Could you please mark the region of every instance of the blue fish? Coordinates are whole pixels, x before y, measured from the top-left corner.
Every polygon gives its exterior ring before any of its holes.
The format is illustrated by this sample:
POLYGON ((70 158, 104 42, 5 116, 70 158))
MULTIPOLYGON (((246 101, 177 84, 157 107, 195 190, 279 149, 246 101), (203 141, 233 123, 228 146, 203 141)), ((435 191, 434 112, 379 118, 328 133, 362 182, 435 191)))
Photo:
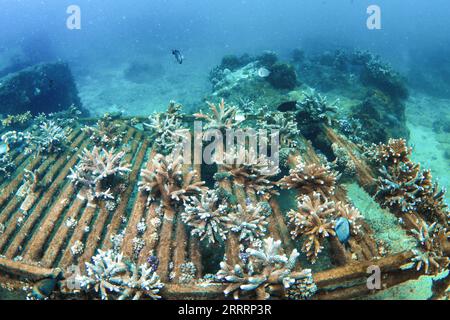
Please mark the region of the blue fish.
POLYGON ((5 154, 9 152, 9 146, 5 143, 0 143, 0 155, 1 155, 5 154))
POLYGON ((344 244, 347 243, 350 237, 350 224, 348 220, 348 219, 341 217, 337 219, 335 227, 336 234, 340 242, 344 244))

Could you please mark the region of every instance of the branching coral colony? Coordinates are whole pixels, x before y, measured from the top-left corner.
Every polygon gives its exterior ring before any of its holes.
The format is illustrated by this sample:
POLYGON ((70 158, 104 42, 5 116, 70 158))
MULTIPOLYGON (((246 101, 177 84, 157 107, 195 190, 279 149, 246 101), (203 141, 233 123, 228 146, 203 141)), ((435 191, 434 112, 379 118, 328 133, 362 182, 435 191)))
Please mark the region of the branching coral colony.
POLYGON ((119 147, 122 142, 125 135, 125 132, 120 124, 114 121, 113 117, 108 113, 103 116, 103 119, 98 120, 96 126, 86 126, 83 130, 90 138, 96 146, 104 148, 115 148, 119 147))
POLYGON ((317 93, 313 89, 309 92, 304 92, 304 99, 298 102, 297 103, 297 116, 300 124, 306 124, 310 125, 316 123, 325 123, 329 125, 332 125, 333 116, 338 110, 337 101, 330 104, 325 97, 317 93))
POLYGON ((166 112, 155 113, 148 118, 149 122, 143 124, 144 130, 148 130, 150 132, 150 136, 155 142, 155 147, 158 152, 166 155, 170 153, 178 143, 185 130, 182 125, 182 120, 181 122, 182 115, 180 112, 182 106, 173 102, 171 102, 166 112))
POLYGON ((201 197, 190 197, 186 203, 182 218, 185 223, 192 228, 191 234, 198 237, 201 241, 206 239, 209 243, 216 243, 224 240, 228 231, 226 227, 231 220, 229 216, 230 208, 224 200, 219 200, 219 197, 216 191, 208 191, 202 193, 201 197))
POLYGON ((410 161, 411 150, 404 139, 390 139, 387 144, 381 144, 373 147, 371 152, 367 152, 368 156, 381 167, 377 185, 376 199, 385 207, 389 208, 402 215, 410 215, 417 214, 419 218, 424 220, 414 222, 414 227, 411 231, 418 241, 418 245, 415 251, 416 256, 412 260, 418 270, 422 270, 426 273, 436 274, 448 267, 449 259, 444 253, 443 244, 450 235, 447 231, 448 225, 449 212, 444 200, 445 189, 439 190, 438 185, 432 182, 431 172, 427 170, 422 171, 419 164, 410 161))
POLYGON ((141 180, 138 185, 140 191, 148 193, 150 200, 162 199, 163 205, 167 206, 180 205, 185 201, 189 200, 192 195, 198 195, 205 189, 203 181, 198 181, 196 170, 188 170, 185 172, 183 168, 183 160, 182 156, 177 156, 172 153, 166 156, 158 154, 152 159, 153 166, 152 170, 144 169, 141 172, 141 180))
POLYGON ((310 195, 315 192, 320 193, 324 198, 334 194, 336 183, 338 176, 334 171, 333 173, 329 167, 318 164, 305 164, 302 159, 298 156, 296 166, 290 170, 289 175, 281 179, 278 183, 282 189, 294 189, 298 190, 300 194, 310 195))
POLYGON ((27 131, 16 131, 14 130, 6 132, 2 135, 2 141, 8 146, 8 150, 14 150, 23 151, 27 154, 31 153, 35 153, 39 155, 53 155, 58 154, 65 150, 68 142, 68 137, 73 130, 68 125, 74 121, 77 116, 77 109, 71 108, 66 112, 57 113, 48 115, 40 114, 34 118, 28 113, 21 116, 20 118, 27 123, 33 122, 34 123, 27 131))
POLYGON ((270 180, 279 173, 279 168, 267 157, 263 155, 257 156, 254 149, 247 150, 244 148, 232 148, 232 150, 226 152, 222 159, 217 158, 216 161, 230 177, 232 177, 235 183, 253 191, 267 200, 273 195, 278 193, 275 188, 275 184, 270 180))
POLYGON ((78 275, 76 281, 80 286, 79 290, 88 292, 92 291, 98 294, 102 300, 107 300, 113 298, 121 300, 126 299, 130 299, 137 300, 146 297, 153 299, 160 299, 158 294, 163 285, 160 281, 158 276, 152 266, 145 263, 138 266, 132 262, 128 262, 123 261, 123 255, 112 250, 104 251, 98 249, 98 253, 92 258, 92 262, 86 262, 86 267, 87 275, 82 276, 78 275))
POLYGON ((280 240, 276 241, 272 238, 265 239, 261 249, 248 248, 245 255, 237 265, 230 265, 224 260, 220 265, 221 269, 217 274, 217 278, 222 281, 229 284, 225 291, 226 295, 233 294, 234 299, 238 299, 241 295, 255 293, 258 299, 268 299, 273 286, 282 284, 286 291, 286 296, 296 299, 306 299, 310 297, 315 293, 317 289, 312 280, 311 270, 307 269, 300 271, 294 271, 299 253, 294 249, 288 258, 282 251, 280 240))
POLYGON ((126 153, 122 151, 116 153, 114 149, 107 150, 94 147, 92 151, 85 149, 80 157, 80 163, 73 169, 71 169, 71 174, 67 177, 77 186, 81 186, 83 197, 86 197, 92 205, 99 200, 113 201, 117 201, 117 196, 125 189, 124 178, 129 171, 130 164, 123 163, 123 158, 126 153))
POLYGON ((211 129, 217 129, 221 130, 226 129, 230 129, 235 127, 240 123, 236 119, 236 115, 238 110, 237 107, 230 107, 225 105, 225 101, 222 99, 220 104, 218 105, 208 102, 209 107, 211 112, 211 115, 206 114, 202 113, 198 113, 194 114, 195 118, 201 120, 207 121, 206 128, 211 129))
POLYGON ((349 225, 350 233, 344 237, 355 236, 359 234, 361 229, 360 222, 362 218, 357 209, 349 205, 345 205, 340 202, 336 203, 329 198, 334 195, 338 176, 329 167, 318 164, 313 164, 305 165, 299 156, 296 161, 296 166, 291 170, 289 175, 281 179, 278 183, 282 189, 294 189, 299 192, 298 209, 292 210, 288 213, 289 225, 291 228, 291 234, 293 239, 298 239, 305 237, 302 249, 312 263, 316 262, 317 258, 323 247, 323 243, 325 239, 332 236, 336 236, 336 226, 340 219, 349 225))

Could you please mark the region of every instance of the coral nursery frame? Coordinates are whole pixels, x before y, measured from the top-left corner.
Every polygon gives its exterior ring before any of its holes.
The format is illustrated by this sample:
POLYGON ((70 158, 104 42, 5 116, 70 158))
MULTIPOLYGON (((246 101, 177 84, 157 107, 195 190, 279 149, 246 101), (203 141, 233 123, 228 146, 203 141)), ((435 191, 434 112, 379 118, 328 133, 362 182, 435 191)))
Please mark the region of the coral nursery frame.
MULTIPOLYGON (((71 146, 62 154, 41 159, 42 155, 34 156, 16 152, 12 158, 17 169, 11 179, 2 183, 0 198, 0 220, 6 227, 0 238, 0 281, 11 288, 20 289, 24 283, 33 283, 50 276, 59 268, 65 270, 75 263, 84 269, 84 263, 94 255, 97 249, 109 249, 112 245, 109 237, 125 227, 123 250, 125 256, 132 256, 132 240, 137 233, 136 224, 143 218, 148 221, 155 217, 155 205, 147 206, 147 195, 137 192, 140 169, 146 168, 151 170, 152 142, 143 133, 127 124, 126 120, 116 120, 126 133, 124 142, 130 145, 125 159, 133 165, 127 187, 121 195, 121 201, 114 212, 110 213, 102 206, 87 206, 85 201, 77 195, 77 190, 67 178, 71 168, 76 164, 83 149, 90 146, 90 137, 81 130, 82 124, 97 121, 86 118, 73 127, 69 138, 71 146), (37 170, 45 187, 37 190, 22 200, 15 196, 22 181, 25 170, 37 170), (84 244, 85 250, 81 257, 75 258, 70 254, 70 247, 78 240, 84 244), (24 208, 28 212, 22 224, 12 223, 24 208), (64 221, 71 217, 79 221, 74 229, 66 228, 64 221), (122 215, 127 216, 127 222, 123 224, 122 215), (87 226, 91 227, 88 233, 82 230, 87 226), (18 262, 16 256, 22 256, 18 262)), ((368 224, 363 223, 364 236, 350 239, 349 246, 344 247, 335 237, 331 237, 327 246, 334 268, 314 273, 313 278, 318 290, 312 299, 344 299, 363 298, 380 291, 367 289, 368 266, 376 265, 381 269, 383 290, 422 276, 424 272, 402 268, 414 255, 412 250, 380 258, 378 245, 368 224)), ((148 240, 137 261, 145 263, 147 253, 153 248, 160 261, 158 274, 165 285, 160 294, 165 299, 225 299, 225 284, 197 281, 192 284, 180 284, 178 277, 169 278, 169 263, 173 262, 175 274, 182 263, 189 261, 195 263, 198 280, 202 277, 202 252, 197 239, 190 236, 186 226, 180 221, 180 213, 170 208, 165 208, 163 221, 158 232, 160 240, 151 240, 149 235, 156 230, 147 229, 148 240)), ((359 147, 329 127, 324 126, 323 131, 329 141, 344 149, 356 165, 358 183, 370 194, 374 194, 376 174, 358 153, 359 147)), ((286 252, 290 252, 295 246, 290 236, 285 220, 275 196, 269 201, 273 211, 269 223, 269 235, 275 239, 281 239, 286 252)), ((220 182, 222 187, 235 195, 239 203, 245 206, 246 196, 257 202, 257 195, 237 184, 225 180, 220 182)), ((238 259, 238 240, 231 235, 226 242, 225 252, 231 260, 238 259)), ((299 155, 307 163, 318 163, 319 158, 310 143, 306 141, 307 150, 299 155)), ((285 298, 283 285, 273 284, 271 296, 275 298, 285 298)), ((346 190, 338 188, 332 200, 347 202, 346 190)), ((408 229, 422 217, 411 215, 402 215, 408 229)), ((442 295, 447 285, 433 286, 434 297, 442 295)), ((75 294, 67 290, 56 291, 56 297, 63 299, 75 294)), ((450 253, 450 245, 445 248, 446 255, 450 253)), ((241 298, 252 299, 256 296, 245 296, 241 298)), ((192 118, 184 118, 185 122, 190 122, 192 118)), ((295 157, 291 157, 290 161, 295 163, 295 157)), ((201 167, 194 168, 199 172, 201 167)))

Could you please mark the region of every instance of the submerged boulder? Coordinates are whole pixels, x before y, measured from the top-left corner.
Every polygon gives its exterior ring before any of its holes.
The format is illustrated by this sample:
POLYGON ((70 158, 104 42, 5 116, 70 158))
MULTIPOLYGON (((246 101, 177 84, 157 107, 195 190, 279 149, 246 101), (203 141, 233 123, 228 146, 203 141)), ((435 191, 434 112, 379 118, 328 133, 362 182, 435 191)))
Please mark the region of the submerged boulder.
POLYGON ((267 78, 268 82, 275 88, 280 89, 286 89, 293 90, 297 85, 297 77, 295 69, 292 65, 285 63, 276 62, 271 66, 270 70, 270 74, 267 78))
POLYGON ((17 114, 29 111, 33 114, 57 112, 67 109, 72 105, 82 110, 81 106, 81 102, 78 96, 78 92, 70 69, 67 63, 59 62, 38 64, 24 69, 18 72, 12 73, 0 79, 0 110, 3 115, 10 114, 17 114))

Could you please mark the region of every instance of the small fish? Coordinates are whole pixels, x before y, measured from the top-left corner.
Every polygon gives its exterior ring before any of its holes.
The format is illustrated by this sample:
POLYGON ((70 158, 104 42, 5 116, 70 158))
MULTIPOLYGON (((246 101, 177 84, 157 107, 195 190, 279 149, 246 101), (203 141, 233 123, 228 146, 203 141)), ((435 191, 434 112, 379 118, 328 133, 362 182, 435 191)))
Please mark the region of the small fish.
POLYGON ((245 119, 245 115, 241 114, 236 114, 235 119, 236 120, 234 121, 241 122, 245 121, 246 117, 245 119))
POLYGON ((344 244, 347 243, 350 237, 350 225, 349 220, 343 217, 339 217, 341 218, 337 219, 335 228, 336 234, 340 242, 344 244))
POLYGON ((270 75, 270 71, 267 69, 263 67, 262 67, 258 69, 257 73, 259 77, 264 78, 268 77, 270 75))
POLYGON ((8 145, 9 144, 7 144, 3 142, 1 143, 0 144, 0 155, 2 155, 8 153, 10 149, 8 145))
POLYGON ((283 112, 295 111, 296 109, 297 101, 289 101, 281 104, 277 107, 277 110, 283 112))
POLYGON ((172 53, 175 57, 178 63, 181 64, 183 63, 184 57, 181 53, 180 51, 175 49, 176 50, 172 50, 172 53))

